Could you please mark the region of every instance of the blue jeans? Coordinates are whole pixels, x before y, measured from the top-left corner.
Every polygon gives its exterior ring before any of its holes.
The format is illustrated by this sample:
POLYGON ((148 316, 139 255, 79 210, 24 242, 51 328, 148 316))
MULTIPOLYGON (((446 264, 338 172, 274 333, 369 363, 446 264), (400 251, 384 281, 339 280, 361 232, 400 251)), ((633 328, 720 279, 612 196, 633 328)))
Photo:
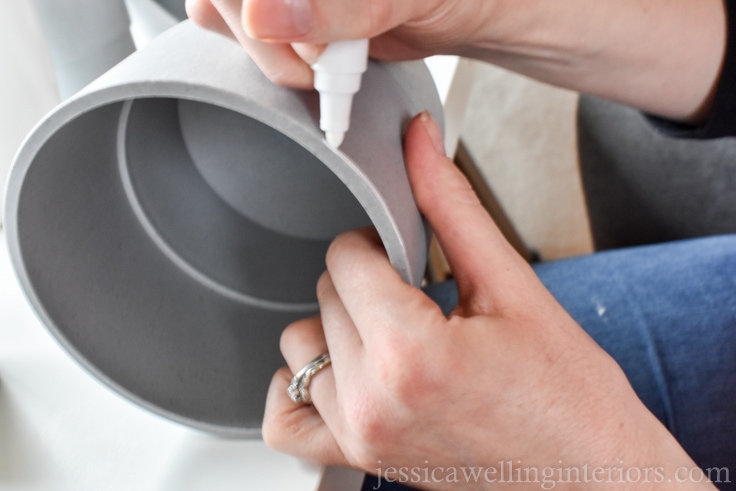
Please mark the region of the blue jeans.
MULTIPOLYGON (((721 471, 721 482, 715 485, 722 490, 736 490, 736 234, 610 251, 536 265, 535 270, 541 280, 567 311, 621 366, 639 397, 671 432, 701 468, 728 468, 728 475, 721 471)), ((427 288, 427 293, 448 313, 457 303, 457 292, 453 281, 427 288)), ((382 481, 381 490, 409 489, 382 481)), ((376 480, 368 475, 363 489, 375 488, 376 480)))

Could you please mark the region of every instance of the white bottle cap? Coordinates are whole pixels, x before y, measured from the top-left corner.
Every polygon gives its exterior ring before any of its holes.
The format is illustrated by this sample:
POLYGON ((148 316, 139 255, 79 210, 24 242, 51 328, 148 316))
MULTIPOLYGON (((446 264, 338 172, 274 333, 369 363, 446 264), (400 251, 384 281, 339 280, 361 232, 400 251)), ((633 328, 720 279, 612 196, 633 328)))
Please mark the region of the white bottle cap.
POLYGON ((325 131, 328 144, 335 149, 342 143, 345 134, 349 128, 353 96, 360 89, 362 74, 367 70, 368 52, 368 39, 341 41, 329 44, 313 68, 315 76, 314 81, 315 88, 320 94, 320 128, 325 131))

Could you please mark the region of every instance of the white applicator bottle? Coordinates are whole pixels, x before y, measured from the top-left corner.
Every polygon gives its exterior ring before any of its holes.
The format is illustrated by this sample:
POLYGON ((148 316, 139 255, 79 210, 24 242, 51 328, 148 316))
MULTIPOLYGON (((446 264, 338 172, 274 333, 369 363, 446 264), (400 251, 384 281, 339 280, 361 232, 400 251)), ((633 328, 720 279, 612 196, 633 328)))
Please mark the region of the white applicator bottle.
POLYGON ((353 96, 360 90, 362 75, 366 70, 368 62, 368 47, 369 43, 367 39, 340 41, 328 44, 325 50, 313 66, 315 88, 320 94, 320 128, 325 132, 326 140, 330 147, 336 149, 340 146, 349 127, 353 96))

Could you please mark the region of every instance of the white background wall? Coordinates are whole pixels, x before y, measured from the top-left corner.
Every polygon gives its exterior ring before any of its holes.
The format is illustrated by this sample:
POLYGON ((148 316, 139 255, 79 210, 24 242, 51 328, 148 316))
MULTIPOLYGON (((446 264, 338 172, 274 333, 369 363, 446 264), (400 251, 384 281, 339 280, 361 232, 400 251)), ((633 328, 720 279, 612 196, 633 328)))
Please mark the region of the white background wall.
POLYGON ((8 172, 15 154, 26 135, 41 118, 59 102, 50 60, 33 2, 28 0, 0 0, 0 180, 2 184, 3 196, 8 172))
POLYGON ((576 122, 577 94, 537 82, 487 64, 477 63, 475 81, 466 112, 461 134, 486 180, 528 247, 537 251, 544 260, 549 260, 592 252, 592 243, 579 173, 576 143, 576 122))

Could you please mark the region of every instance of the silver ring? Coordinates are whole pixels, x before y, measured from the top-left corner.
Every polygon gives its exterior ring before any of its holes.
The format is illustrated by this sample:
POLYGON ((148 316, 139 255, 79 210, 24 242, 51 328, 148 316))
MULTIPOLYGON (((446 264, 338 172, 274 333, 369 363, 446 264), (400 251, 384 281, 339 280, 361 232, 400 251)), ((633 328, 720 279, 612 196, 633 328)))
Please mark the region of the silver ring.
POLYGON ((287 388, 287 392, 294 403, 311 404, 311 397, 308 388, 312 377, 323 368, 330 364, 331 361, 329 353, 324 353, 313 360, 298 372, 292 379, 290 384, 287 388))

